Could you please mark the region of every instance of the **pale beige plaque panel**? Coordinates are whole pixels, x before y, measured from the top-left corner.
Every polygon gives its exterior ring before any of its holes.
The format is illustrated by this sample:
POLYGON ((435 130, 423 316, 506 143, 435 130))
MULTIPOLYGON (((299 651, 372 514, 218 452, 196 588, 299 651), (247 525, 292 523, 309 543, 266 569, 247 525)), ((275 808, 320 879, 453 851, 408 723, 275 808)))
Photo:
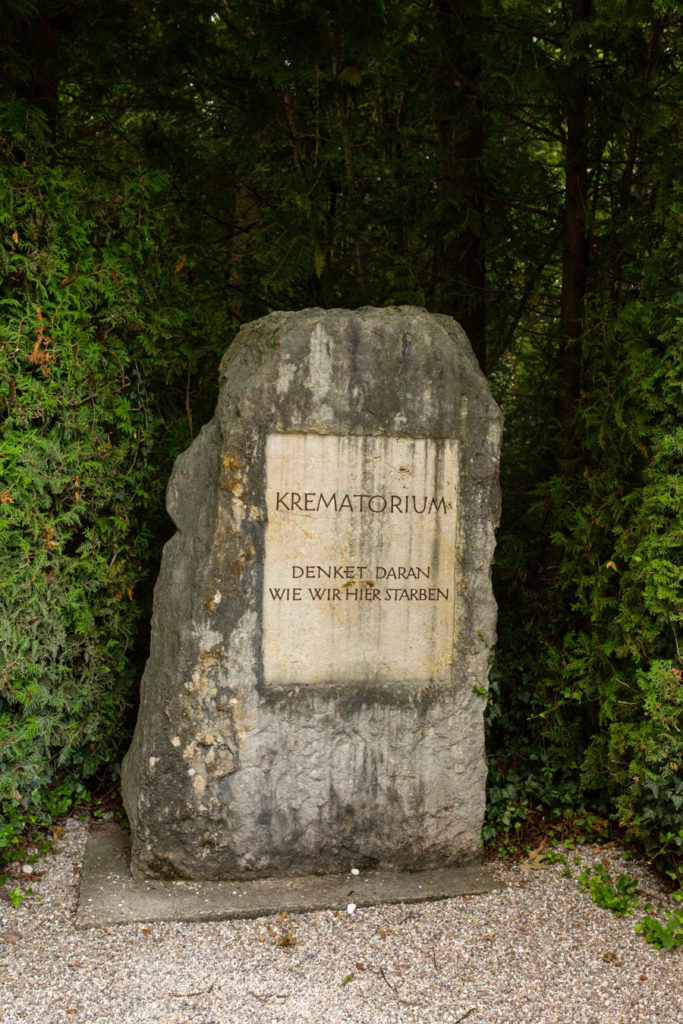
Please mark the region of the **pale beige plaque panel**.
POLYGON ((265 683, 273 685, 309 685, 331 683, 449 681, 453 655, 454 603, 458 462, 456 440, 415 439, 305 434, 270 434, 266 440, 267 518, 263 603, 263 655, 265 683))

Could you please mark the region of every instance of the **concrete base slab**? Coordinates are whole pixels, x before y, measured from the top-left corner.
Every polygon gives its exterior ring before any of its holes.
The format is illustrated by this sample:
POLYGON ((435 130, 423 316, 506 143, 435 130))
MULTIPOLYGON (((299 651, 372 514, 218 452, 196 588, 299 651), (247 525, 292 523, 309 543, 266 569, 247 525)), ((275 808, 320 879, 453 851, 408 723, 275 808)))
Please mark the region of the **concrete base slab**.
POLYGON ((324 909, 345 910, 352 903, 359 907, 396 903, 414 903, 437 900, 465 894, 479 894, 503 887, 484 866, 477 864, 419 872, 364 872, 356 876, 349 874, 258 879, 253 881, 135 881, 130 874, 130 837, 118 824, 108 821, 94 827, 87 845, 82 869, 80 899, 75 922, 77 927, 98 927, 139 922, 164 921, 212 921, 261 917, 283 912, 300 913, 324 909))

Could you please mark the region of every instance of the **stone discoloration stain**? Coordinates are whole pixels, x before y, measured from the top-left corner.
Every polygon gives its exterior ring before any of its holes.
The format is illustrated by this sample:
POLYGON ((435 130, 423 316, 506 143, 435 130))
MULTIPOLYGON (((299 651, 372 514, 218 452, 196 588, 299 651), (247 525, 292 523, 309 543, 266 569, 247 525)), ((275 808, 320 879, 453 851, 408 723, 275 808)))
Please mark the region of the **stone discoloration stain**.
POLYGON ((326 332, 323 326, 320 322, 311 331, 308 385, 315 402, 323 403, 330 389, 334 366, 331 349, 334 341, 326 332))
POLYGON ((244 494, 244 483, 243 476, 245 467, 243 458, 239 452, 232 451, 221 454, 221 461, 222 471, 219 480, 219 486, 239 498, 244 494))

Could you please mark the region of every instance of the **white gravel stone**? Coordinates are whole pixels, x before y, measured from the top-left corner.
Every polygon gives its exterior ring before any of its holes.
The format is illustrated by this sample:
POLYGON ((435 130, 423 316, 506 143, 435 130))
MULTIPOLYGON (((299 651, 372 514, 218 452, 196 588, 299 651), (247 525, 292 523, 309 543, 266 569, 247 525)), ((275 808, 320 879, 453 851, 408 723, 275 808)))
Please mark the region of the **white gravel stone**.
POLYGON ((644 864, 623 858, 616 847, 587 847, 568 855, 572 877, 564 877, 562 864, 543 870, 496 865, 510 888, 479 896, 465 896, 436 903, 357 909, 354 915, 330 911, 236 922, 140 924, 78 931, 73 927, 81 862, 89 824, 71 819, 53 854, 38 864, 29 884, 34 891, 16 911, 5 900, 0 905, 0 1017, 3 1024, 61 1024, 70 1021, 94 1024, 415 1024, 627 1024, 679 1024, 683 1018, 683 952, 657 951, 633 931, 647 900, 660 912, 674 905, 644 864), (594 904, 576 882, 581 869, 602 862, 615 873, 625 871, 637 878, 641 903, 633 917, 619 919, 594 904))

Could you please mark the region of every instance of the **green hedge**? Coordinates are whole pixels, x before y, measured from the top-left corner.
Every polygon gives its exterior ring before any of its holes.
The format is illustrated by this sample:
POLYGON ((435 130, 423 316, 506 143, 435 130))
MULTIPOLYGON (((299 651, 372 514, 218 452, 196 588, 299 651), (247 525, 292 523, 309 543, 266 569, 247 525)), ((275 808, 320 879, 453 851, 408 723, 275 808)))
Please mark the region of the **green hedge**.
MULTIPOLYGON (((680 644, 683 582, 683 431, 680 420, 683 344, 673 308, 640 300, 632 302, 585 356, 590 381, 575 421, 576 468, 538 483, 518 471, 513 463, 527 440, 526 409, 510 408, 504 488, 509 496, 497 559, 500 630, 489 711, 492 766, 489 832, 493 835, 525 815, 524 807, 592 807, 622 826, 627 837, 642 842, 655 863, 676 879, 683 877, 683 693, 680 644)), ((539 477, 546 471, 551 457, 539 450, 535 461, 539 477)))
POLYGON ((154 571, 166 468, 182 437, 184 401, 170 418, 152 392, 162 393, 182 355, 169 346, 183 314, 164 303, 163 291, 179 287, 174 254, 163 252, 163 223, 154 203, 165 187, 164 177, 132 176, 109 189, 81 172, 62 168, 44 144, 42 129, 25 111, 0 125, 0 273, 0 379, 3 383, 0 420, 0 789, 5 817, 16 821, 48 800, 47 791, 56 783, 75 788, 107 767, 114 772, 129 735, 125 724, 138 679, 148 609, 145 586, 154 571))

